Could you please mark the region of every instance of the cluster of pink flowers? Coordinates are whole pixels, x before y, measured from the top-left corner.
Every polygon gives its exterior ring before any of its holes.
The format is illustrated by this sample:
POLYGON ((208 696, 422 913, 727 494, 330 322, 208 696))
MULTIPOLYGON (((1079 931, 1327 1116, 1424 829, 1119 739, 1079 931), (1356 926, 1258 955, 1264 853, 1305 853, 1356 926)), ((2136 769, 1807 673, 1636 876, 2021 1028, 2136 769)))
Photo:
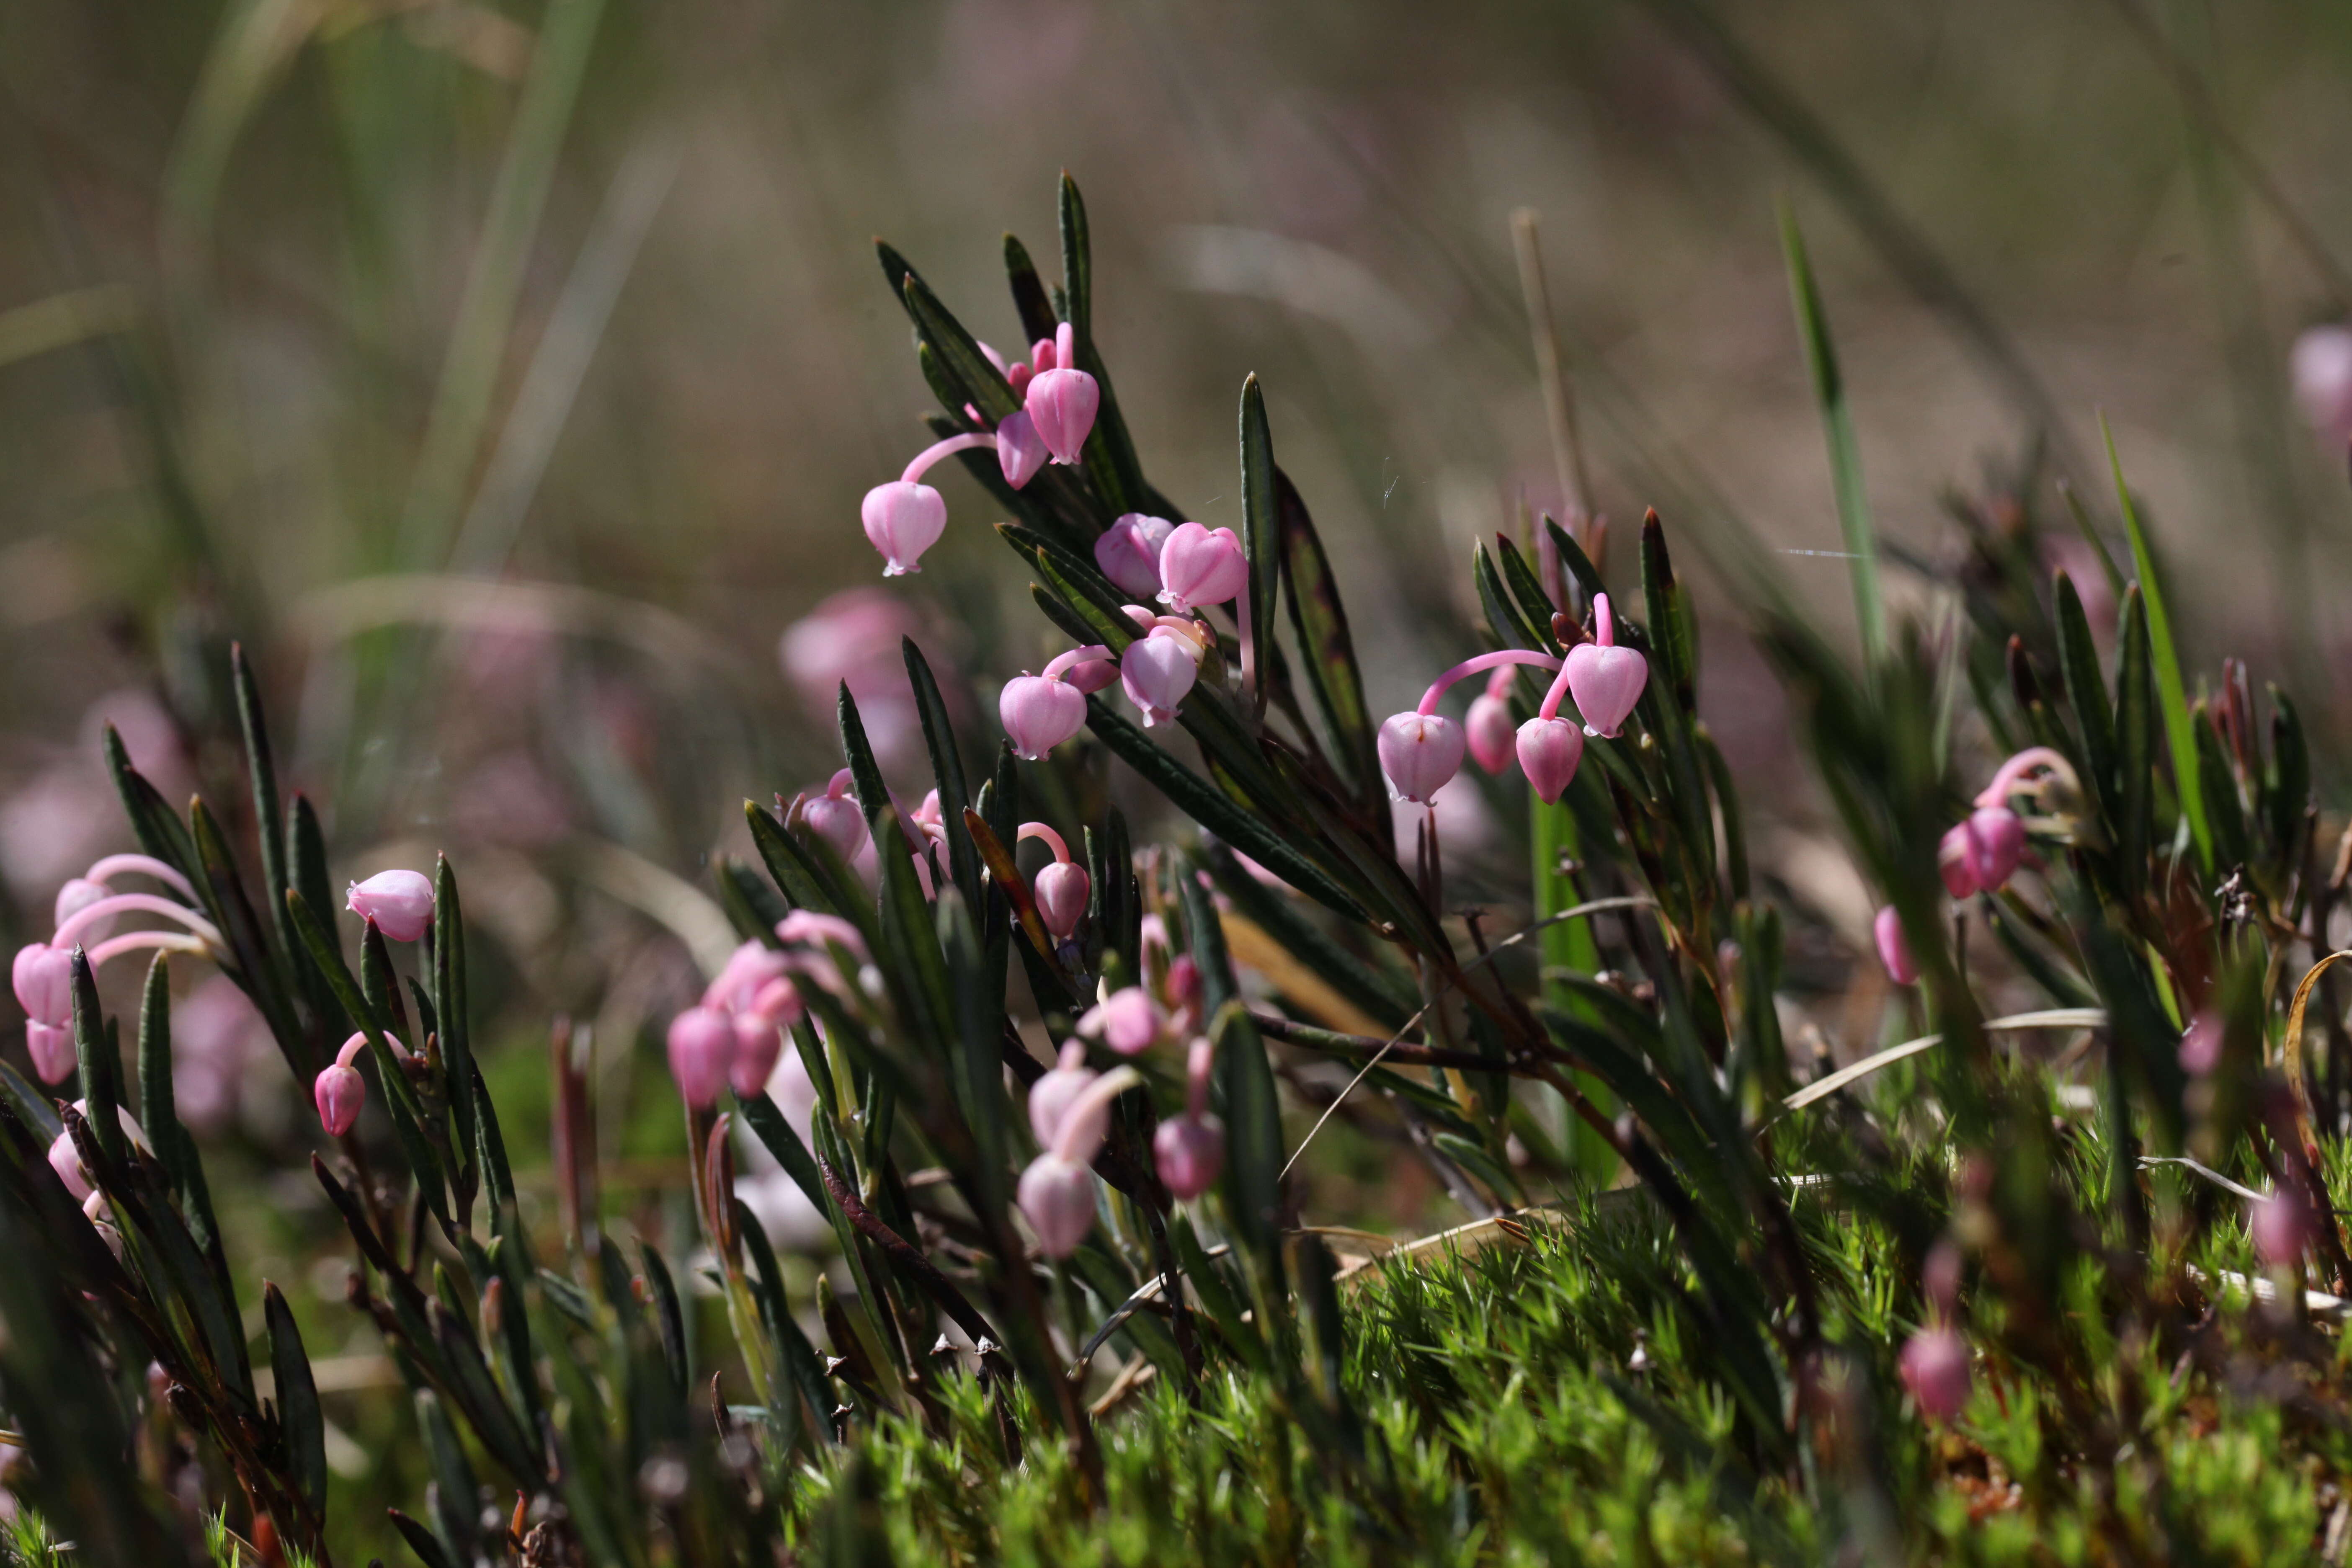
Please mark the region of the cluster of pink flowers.
MULTIPOLYGON (((1169 1005, 1141 984, 1108 993, 1078 1021, 1078 1031, 1121 1056, 1135 1057, 1156 1044, 1192 1037, 1186 1048, 1186 1105, 1182 1113, 1160 1122, 1153 1140, 1154 1163, 1160 1181, 1178 1200, 1190 1201, 1206 1192, 1221 1173, 1225 1148, 1223 1124, 1208 1109, 1209 1079, 1215 1056, 1211 1041, 1194 1032, 1201 1025, 1201 984, 1197 968, 1188 955, 1165 962, 1162 984, 1169 1005)), ((1059 1258, 1074 1253, 1092 1226, 1096 1210, 1092 1161, 1107 1135, 1108 1104, 1123 1090, 1142 1082, 1134 1069, 1122 1066, 1100 1074, 1086 1067, 1087 1047, 1083 1038, 1065 1042, 1056 1064, 1031 1086, 1027 1100, 1031 1124, 1042 1152, 1024 1170, 1018 1184, 1017 1201, 1046 1256, 1059 1258)), ((1166 954, 1165 930, 1156 919, 1146 918, 1147 956, 1156 968, 1166 954)))
MULTIPOLYGON (((1938 847, 1939 873, 1948 895, 1957 901, 1979 893, 1992 894, 2005 887, 2025 859, 2028 835, 2027 821, 2013 808, 2012 798, 2021 794, 2053 796, 2053 805, 2063 806, 2080 796, 2079 779, 2063 755, 2048 747, 2032 747, 2009 758, 1976 798, 1969 816, 1946 832, 1938 847)), ((1915 984, 1920 974, 1895 908, 1881 907, 1874 921, 1874 938, 1886 973, 1898 984, 1915 984)))
POLYGON ((1095 543, 1096 561, 1107 577, 1121 589, 1166 606, 1167 614, 1139 603, 1122 606, 1140 635, 1117 657, 1103 644, 1070 649, 1050 661, 1040 675, 1024 674, 1007 682, 1000 695, 999 717, 1019 756, 1037 761, 1086 724, 1086 696, 1118 681, 1149 728, 1173 721, 1217 636, 1196 614, 1206 607, 1233 602, 1240 626, 1245 667, 1248 662, 1250 565, 1234 531, 1130 513, 1119 518, 1095 543))
POLYGON ((1648 662, 1640 650, 1616 644, 1608 595, 1594 595, 1594 640, 1570 647, 1564 659, 1537 652, 1509 648, 1475 657, 1444 672, 1428 688, 1416 710, 1393 715, 1382 723, 1376 741, 1381 763, 1397 798, 1426 805, 1456 775, 1467 749, 1488 773, 1501 773, 1515 754, 1532 788, 1546 803, 1557 802, 1571 782, 1582 757, 1585 737, 1615 738, 1639 701, 1648 680, 1648 662), (1512 666, 1528 666, 1556 672, 1535 717, 1512 729, 1507 697, 1512 666), (1488 683, 1460 724, 1436 711, 1445 689, 1472 674, 1492 671, 1488 683), (1563 699, 1572 696, 1584 727, 1559 716, 1563 699))
MULTIPOLYGON (((1005 364, 993 350, 982 346, 1025 405, 999 421, 993 431, 979 430, 947 437, 925 448, 908 464, 899 479, 872 488, 862 500, 861 517, 866 538, 886 559, 885 576, 919 572, 919 559, 943 534, 947 513, 939 490, 919 481, 929 468, 950 455, 976 448, 994 449, 1004 481, 1015 490, 1024 488, 1047 461, 1076 466, 1095 423, 1100 390, 1093 375, 1076 367, 1073 330, 1065 322, 1052 342, 1041 340, 1031 349, 1034 364, 1005 364)), ((977 409, 966 410, 979 423, 977 409)))
POLYGON ((76 950, 83 950, 93 972, 121 952, 148 949, 201 953, 217 960, 226 952, 220 933, 195 906, 200 902, 186 878, 170 865, 142 854, 105 856, 60 889, 54 909, 54 931, 47 941, 28 943, 16 953, 12 966, 13 990, 27 1017, 26 1040, 37 1073, 45 1083, 58 1083, 75 1069, 76 1059, 72 1031, 72 961, 76 950), (140 913, 163 916, 184 929, 142 931, 110 936, 120 916, 140 913), (164 885, 177 897, 113 891, 112 879, 134 874, 164 885))
MULTIPOLYGON (((348 886, 346 907, 389 940, 408 942, 419 941, 433 923, 436 901, 432 880, 417 871, 395 868, 348 886)), ((355 1122, 365 1101, 365 1081, 353 1063, 368 1044, 364 1032, 354 1032, 341 1045, 335 1059, 312 1080, 314 1106, 326 1132, 341 1138, 355 1122)), ((395 1037, 386 1040, 396 1058, 405 1060, 410 1054, 395 1037)))
POLYGON ((867 960, 863 938, 852 923, 835 916, 795 910, 776 925, 777 947, 755 940, 739 946, 706 988, 700 1002, 674 1016, 667 1032, 667 1047, 670 1069, 688 1105, 700 1110, 713 1108, 726 1089, 745 1100, 766 1090, 782 1055, 783 1033, 801 1022, 805 1007, 794 978, 839 993, 845 989, 836 952, 862 966, 867 960))

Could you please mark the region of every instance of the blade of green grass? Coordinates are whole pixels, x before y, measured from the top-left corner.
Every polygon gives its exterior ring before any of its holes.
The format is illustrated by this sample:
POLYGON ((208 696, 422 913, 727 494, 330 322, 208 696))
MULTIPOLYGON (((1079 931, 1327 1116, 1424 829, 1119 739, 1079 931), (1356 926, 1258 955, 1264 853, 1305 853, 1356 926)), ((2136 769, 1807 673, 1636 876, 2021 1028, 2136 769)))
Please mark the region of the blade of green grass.
POLYGON ((2168 614, 2142 524, 2123 475, 2111 430, 2102 416, 2100 427, 2146 607, 2149 642, 2159 707, 2172 763, 2176 793, 2202 862, 2210 868, 2212 859, 2213 836, 2204 801, 2193 728, 2168 614))
POLYGON ((1866 665, 1874 668, 1886 655, 1886 626, 1879 581, 1875 542, 1868 510, 1858 446, 1829 327, 1792 207, 1784 199, 1780 205, 1780 224, 1797 319, 1822 419, 1839 520, 1849 565, 1866 665))

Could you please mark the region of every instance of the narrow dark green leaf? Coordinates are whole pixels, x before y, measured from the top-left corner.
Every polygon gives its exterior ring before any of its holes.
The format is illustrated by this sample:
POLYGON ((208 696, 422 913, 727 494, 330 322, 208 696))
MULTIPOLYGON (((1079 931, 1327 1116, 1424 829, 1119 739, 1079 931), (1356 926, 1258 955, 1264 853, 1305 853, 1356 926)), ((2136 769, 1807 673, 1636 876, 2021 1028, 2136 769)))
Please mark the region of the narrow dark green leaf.
POLYGON ((1369 919, 1349 892, 1300 855, 1265 819, 1244 809, 1158 746, 1139 729, 1093 696, 1088 698, 1089 728, 1108 748, 1186 815, 1318 901, 1356 921, 1369 919))
POLYGON ((191 802, 188 825, 202 872, 198 884, 208 891, 208 902, 236 961, 231 976, 250 996, 299 1078, 317 1065, 310 1054, 311 1045, 294 1011, 287 977, 250 901, 226 839, 216 820, 200 798, 191 802))
POLYGON ((937 787, 952 879, 968 901, 977 906, 982 896, 979 859, 963 823, 963 812, 969 802, 969 793, 959 747, 941 691, 925 657, 911 637, 902 640, 902 653, 916 700, 937 787))
POLYGON ((37 1136, 45 1146, 54 1142, 62 1131, 62 1123, 48 1095, 27 1080, 9 1064, 0 1060, 0 1098, 5 1098, 8 1108, 24 1125, 37 1136))
POLYGON ((1501 575, 1484 540, 1474 542, 1473 579, 1490 629, 1503 647, 1530 650, 1542 649, 1549 633, 1539 635, 1506 588, 1501 575))
POLYGON ((2114 711, 2107 694, 2092 635, 2078 594, 2066 572, 2059 571, 2053 580, 2061 672, 2070 708, 2074 713, 2091 780, 2094 805, 2113 811, 2116 788, 2116 744, 2114 711))
POLYGON ((465 929, 457 878, 446 856, 441 856, 436 864, 433 937, 434 1010, 444 1067, 445 1092, 451 1114, 453 1138, 467 1168, 459 1173, 461 1206, 469 1206, 476 1173, 472 1082, 473 1071, 465 929))
POLYGON ((1521 613, 1520 618, 1536 635, 1535 650, 1559 657, 1563 651, 1550 626, 1556 609, 1534 569, 1507 534, 1496 534, 1496 556, 1502 581, 1521 613))
POLYGON ((1295 485, 1277 468, 1276 477, 1283 557, 1282 587, 1310 689, 1331 739, 1330 752, 1357 802, 1375 813, 1386 810, 1385 792, 1376 752, 1376 727, 1369 707, 1348 616, 1331 565, 1310 515, 1295 485))
POLYGON ((1641 537, 1641 565, 1647 626, 1654 655, 1670 680, 1678 705, 1685 715, 1696 715, 1698 661, 1695 623, 1685 594, 1675 580, 1660 519, 1654 509, 1645 514, 1641 537))
POLYGON ((284 821, 272 752, 257 685, 241 643, 231 643, 231 672, 247 762, 267 897, 281 947, 290 951, 294 941, 285 923, 283 894, 290 885, 284 821))
POLYGON ((1419 1005, 1407 984, 1352 953, 1318 928, 1285 897, 1249 874, 1223 844, 1213 840, 1202 844, 1202 854, 1220 890, 1233 902, 1235 911, 1256 925, 1341 995, 1389 1027, 1400 1026, 1419 1005))
POLYGON ((2145 602, 2137 584, 2125 592, 2117 651, 2117 709, 2116 746, 2118 779, 2117 844, 2118 864, 2126 889, 2135 893, 2146 886, 2153 819, 2155 752, 2154 681, 2145 602))
POLYGON ((762 880, 748 864, 731 856, 720 855, 714 858, 714 879, 720 903, 740 939, 777 946, 776 927, 789 913, 791 907, 772 884, 762 880))
POLYGON ((2271 760, 2265 799, 2269 820, 2267 826, 2274 853, 2286 864, 2293 864, 2304 833, 2310 830, 2311 784, 2309 750, 2298 711, 2285 693, 2273 684, 2267 689, 2273 710, 2271 760))
POLYGON ((1178 860, 1188 945, 1203 982, 1203 1005, 1217 1049, 1217 1087, 1227 1133, 1227 1157, 1223 1186, 1234 1226, 1257 1256, 1259 1268, 1270 1282, 1281 1279, 1280 1196, 1284 1153, 1278 1096, 1262 1037, 1240 994, 1213 901, 1189 858, 1178 860))
POLYGON ((751 1258, 754 1278, 752 1289, 760 1314, 790 1388, 776 1389, 781 1415, 790 1418, 783 1447, 794 1447, 791 1432, 806 1427, 812 1434, 812 1448, 829 1440, 833 1395, 820 1360, 789 1310, 782 1274, 766 1234, 741 1199, 733 1199, 735 1226, 751 1258))
POLYGON ((1547 515, 1542 521, 1543 528, 1587 600, 1606 590, 1597 568, 1570 533, 1547 515))
POLYGON ((1694 738, 1708 775, 1721 823, 1724 843, 1724 865, 1728 877, 1730 896, 1735 902, 1745 902, 1750 896, 1749 869, 1742 816, 1734 777, 1725 756, 1704 725, 1694 725, 1694 738))
POLYGON ((1265 710, 1269 647, 1276 635, 1275 619, 1282 555, 1277 478, 1263 392, 1255 374, 1245 376, 1239 406, 1239 442, 1244 526, 1242 539, 1250 567, 1247 594, 1249 658, 1259 678, 1254 698, 1259 714, 1265 710))
POLYGON ((98 1144, 110 1159, 120 1161, 125 1157, 126 1144, 117 1111, 121 1102, 120 1068, 111 1031, 108 1028, 86 952, 78 946, 71 955, 71 1016, 85 1114, 98 1144))
POLYGON ((1823 425, 1838 515, 1849 565, 1857 619, 1867 662, 1874 668, 1885 659, 1887 647, 1886 625, 1879 581, 1875 536, 1869 514, 1857 440, 1826 316, 1792 208, 1783 200, 1780 209, 1781 237, 1798 322, 1823 425))
POLYGON ((1090 635, 1087 640, 1104 644, 1117 655, 1139 636, 1136 626, 1124 613, 1125 597, 1093 564, 1032 531, 1013 523, 997 524, 999 534, 1036 570, 1045 581, 1081 616, 1090 635))
POLYGON ((1009 233, 1004 236, 1003 255, 1012 297, 1024 331, 1024 349, 1041 340, 1052 340, 1058 325, 1051 301, 1031 255, 1017 237, 1009 233))
POLYGON ((764 808, 748 798, 743 805, 753 842, 774 882, 793 906, 817 912, 838 915, 845 913, 816 867, 789 832, 764 808))
MULTIPOLYGON (((289 889, 300 892, 315 910, 331 910, 333 907, 331 884, 322 831, 315 809, 300 792, 289 797, 289 889)), ((288 956, 310 1014, 310 1036, 314 1050, 305 1060, 315 1059, 317 1047, 335 1047, 351 1033, 352 1026, 333 994, 311 964, 302 962, 303 946, 288 916, 284 929, 288 934, 288 956)), ((280 917, 273 910, 273 921, 280 917)))
POLYGON ((312 1370, 292 1314, 278 1287, 265 1279, 263 1300, 279 1418, 284 1436, 288 1473, 302 1503, 315 1520, 323 1521, 328 1478, 325 1460, 323 1419, 312 1370))
POLYGON ((992 424, 1022 408, 1022 400, 1014 395, 1001 372, 981 353, 976 341, 917 274, 908 271, 903 286, 905 302, 925 341, 938 355, 945 371, 960 384, 966 398, 992 424))
POLYGON ((118 731, 110 723, 105 730, 104 749, 109 769, 142 851, 175 867, 200 890, 206 885, 194 841, 175 811, 133 765, 118 731))
POLYGON ((2134 500, 2123 477, 2113 437, 2102 417, 2101 426, 2146 610, 2148 651, 2179 801, 2203 865, 2213 868, 2214 847, 2212 829, 2208 817, 2183 675, 2155 562, 2134 500))
POLYGON ((2197 767, 2201 775, 2201 792, 2212 837, 2215 871, 2222 874, 2251 861, 2247 825, 2231 768, 2225 755, 2223 743, 2201 701, 2192 712, 2192 731, 2197 749, 2197 767))
POLYGON ((1005 968, 1001 961, 992 965, 967 905, 952 891, 940 900, 935 912, 938 935, 945 957, 954 1005, 955 1098, 974 1145, 974 1169, 962 1174, 983 1204, 1001 1207, 1004 1198, 1004 1175, 1007 1164, 1006 1101, 1001 1045, 1004 1021, 1005 968))

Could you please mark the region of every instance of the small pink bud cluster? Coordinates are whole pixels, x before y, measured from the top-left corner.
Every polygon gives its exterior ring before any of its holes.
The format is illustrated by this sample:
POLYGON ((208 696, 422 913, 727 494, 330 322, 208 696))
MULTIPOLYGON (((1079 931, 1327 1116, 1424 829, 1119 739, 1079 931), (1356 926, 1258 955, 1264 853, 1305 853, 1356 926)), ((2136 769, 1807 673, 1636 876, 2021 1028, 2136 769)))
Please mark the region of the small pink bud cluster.
MULTIPOLYGON (((2027 824, 2010 803, 2013 794, 2046 795, 2062 805, 2079 798, 2079 781, 2067 759, 2051 748, 2034 746, 2008 758, 1973 804, 1969 815, 1944 834, 1938 847, 1938 870, 1947 894, 1955 900, 2001 890, 2023 863, 2027 849, 2027 824)), ((1919 973, 1891 906, 1879 910, 1874 933, 1879 954, 1891 979, 1900 985, 1916 984, 1919 973)))
POLYGON ((730 1089, 745 1100, 765 1091, 782 1053, 783 1031, 800 1022, 804 1005, 791 976, 800 966, 793 953, 757 941, 739 945, 707 987, 699 1003, 673 1018, 667 1039, 669 1066, 687 1104, 698 1110, 715 1106, 722 1089, 730 1089))
POLYGON ((226 951, 219 931, 197 910, 198 898, 185 876, 166 863, 140 854, 106 856, 61 889, 55 904, 53 931, 48 940, 26 944, 16 953, 11 966, 14 995, 26 1016, 26 1041, 36 1071, 44 1083, 59 1083, 74 1070, 77 1059, 71 1028, 74 953, 83 949, 92 973, 119 953, 145 949, 196 952, 217 958, 226 951), (176 923, 182 931, 142 931, 110 936, 119 917, 135 913, 159 915, 176 923), (177 898, 144 893, 114 893, 111 881, 126 874, 143 876, 166 886, 177 898))
POLYGON ((1547 803, 1557 802, 1572 781, 1582 757, 1586 736, 1616 738, 1647 685, 1648 665, 1639 649, 1616 645, 1608 596, 1599 594, 1594 599, 1595 642, 1576 645, 1564 658, 1512 648, 1478 656, 1448 669, 1429 687, 1416 710, 1393 715, 1382 723, 1375 744, 1395 796, 1424 805, 1458 773, 1466 749, 1488 773, 1501 773, 1514 754, 1534 792, 1547 803), (1536 716, 1512 731, 1507 693, 1515 664, 1556 671, 1536 716), (1491 671, 1486 690, 1470 706, 1465 725, 1458 725, 1435 710, 1444 692, 1456 681, 1481 671, 1491 671), (1559 716, 1564 700, 1573 697, 1583 727, 1559 716))
POLYGON ((1143 1081, 1132 1068, 1121 1067, 1098 1076, 1083 1068, 1083 1047, 1066 1046, 1058 1067, 1040 1079, 1030 1095, 1030 1120, 1045 1150, 1021 1173, 1016 1190, 1017 1202, 1046 1256, 1061 1259, 1075 1252, 1093 1225, 1096 1209, 1092 1162, 1106 1138, 1110 1103, 1121 1093, 1143 1081))
POLYGON ((931 465, 956 452, 985 447, 995 450, 1003 479, 1015 491, 1024 488, 1046 462, 1076 465, 1097 417, 1100 389, 1093 375, 1076 367, 1073 329, 1065 322, 1054 339, 1032 345, 1032 363, 1005 364, 993 350, 982 349, 1000 368, 1024 406, 999 420, 993 431, 979 430, 950 437, 926 448, 908 463, 900 479, 870 489, 861 503, 861 521, 867 539, 886 559, 885 576, 919 572, 919 558, 944 532, 947 507, 939 490, 920 481, 931 465))

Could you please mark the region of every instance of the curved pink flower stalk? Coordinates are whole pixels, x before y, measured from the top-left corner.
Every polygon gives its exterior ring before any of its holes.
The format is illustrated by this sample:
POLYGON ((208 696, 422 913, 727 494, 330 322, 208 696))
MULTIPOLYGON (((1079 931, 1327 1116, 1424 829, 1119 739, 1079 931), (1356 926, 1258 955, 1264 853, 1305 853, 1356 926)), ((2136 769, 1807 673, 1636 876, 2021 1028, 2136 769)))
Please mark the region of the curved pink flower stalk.
POLYGON ((1187 1105, 1183 1115, 1162 1121, 1154 1134, 1155 1164, 1161 1182, 1179 1201, 1197 1198, 1213 1184, 1221 1172, 1224 1151, 1224 1132, 1220 1120, 1207 1111, 1207 1093, 1213 1052, 1210 1040, 1196 1037, 1188 1050, 1187 1105))
POLYGON ((1074 648, 1054 658, 1038 676, 1025 673, 1007 682, 1000 694, 999 719, 1016 752, 1024 760, 1036 761, 1077 732, 1086 723, 1085 696, 1118 679, 1118 665, 1108 646, 1097 644, 1074 648))
POLYGON ((1528 650, 1505 649, 1476 656, 1444 671, 1427 688, 1416 710, 1392 715, 1381 725, 1375 746, 1396 797, 1429 805, 1435 792, 1457 773, 1464 756, 1466 741, 1461 727, 1434 710, 1447 688, 1468 676, 1510 665, 1526 665, 1550 670, 1559 669, 1560 662, 1550 656, 1528 650))
POLYGON ((176 921, 191 933, 217 951, 225 946, 218 930, 199 913, 178 902, 154 894, 129 893, 113 895, 88 904, 59 923, 49 942, 52 947, 70 950, 73 945, 101 934, 120 914, 133 912, 154 913, 176 921))
POLYGON ((353 1125, 365 1101, 365 1080, 353 1065, 358 1054, 368 1047, 365 1034, 354 1031, 342 1045, 334 1062, 319 1073, 314 1081, 314 1104, 324 1130, 331 1136, 341 1137, 353 1125))
MULTIPOLYGON (((111 890, 105 883, 83 878, 69 879, 60 888, 53 905, 53 924, 60 926, 80 911, 102 901, 111 896, 111 890)), ((91 943, 100 940, 112 929, 112 916, 108 916, 100 923, 88 928, 85 934, 91 943)))
POLYGON ((1109 1105, 1121 1093, 1143 1081, 1132 1068, 1122 1067, 1093 1079, 1077 1093, 1059 1117, 1051 1146, 1024 1169, 1018 1182, 1017 1201, 1046 1256, 1061 1259, 1075 1251, 1091 1227, 1096 1211, 1091 1163, 1107 1134, 1109 1105))
POLYGON ((1036 839, 1045 842, 1056 857, 1054 863, 1042 868, 1032 880, 1032 893, 1042 922, 1055 938, 1069 941, 1085 916, 1091 890, 1089 875, 1084 867, 1073 862, 1064 837, 1047 824, 1034 821, 1021 824, 1015 840, 1036 839))
POLYGON ((101 858, 86 871, 82 879, 109 886, 116 876, 126 874, 138 874, 163 882, 181 894, 185 901, 193 905, 200 900, 187 878, 175 868, 155 858, 137 853, 121 853, 101 858))
POLYGON ((1515 676, 1510 667, 1499 666, 1491 672, 1485 690, 1470 703, 1463 722, 1469 753, 1488 774, 1500 774, 1513 762, 1515 728, 1509 718, 1508 693, 1515 676))
POLYGON ((1589 737, 1615 738, 1646 687, 1648 662, 1639 650, 1614 644, 1613 619, 1607 594, 1594 595, 1595 641, 1569 649, 1564 674, 1589 737))
POLYGON ((2079 794, 2079 779, 2070 762, 2059 752, 2044 745, 2024 749, 2007 759, 1973 802, 1979 808, 2008 807, 2010 795, 2027 781, 2030 775, 2043 774, 2079 794))

